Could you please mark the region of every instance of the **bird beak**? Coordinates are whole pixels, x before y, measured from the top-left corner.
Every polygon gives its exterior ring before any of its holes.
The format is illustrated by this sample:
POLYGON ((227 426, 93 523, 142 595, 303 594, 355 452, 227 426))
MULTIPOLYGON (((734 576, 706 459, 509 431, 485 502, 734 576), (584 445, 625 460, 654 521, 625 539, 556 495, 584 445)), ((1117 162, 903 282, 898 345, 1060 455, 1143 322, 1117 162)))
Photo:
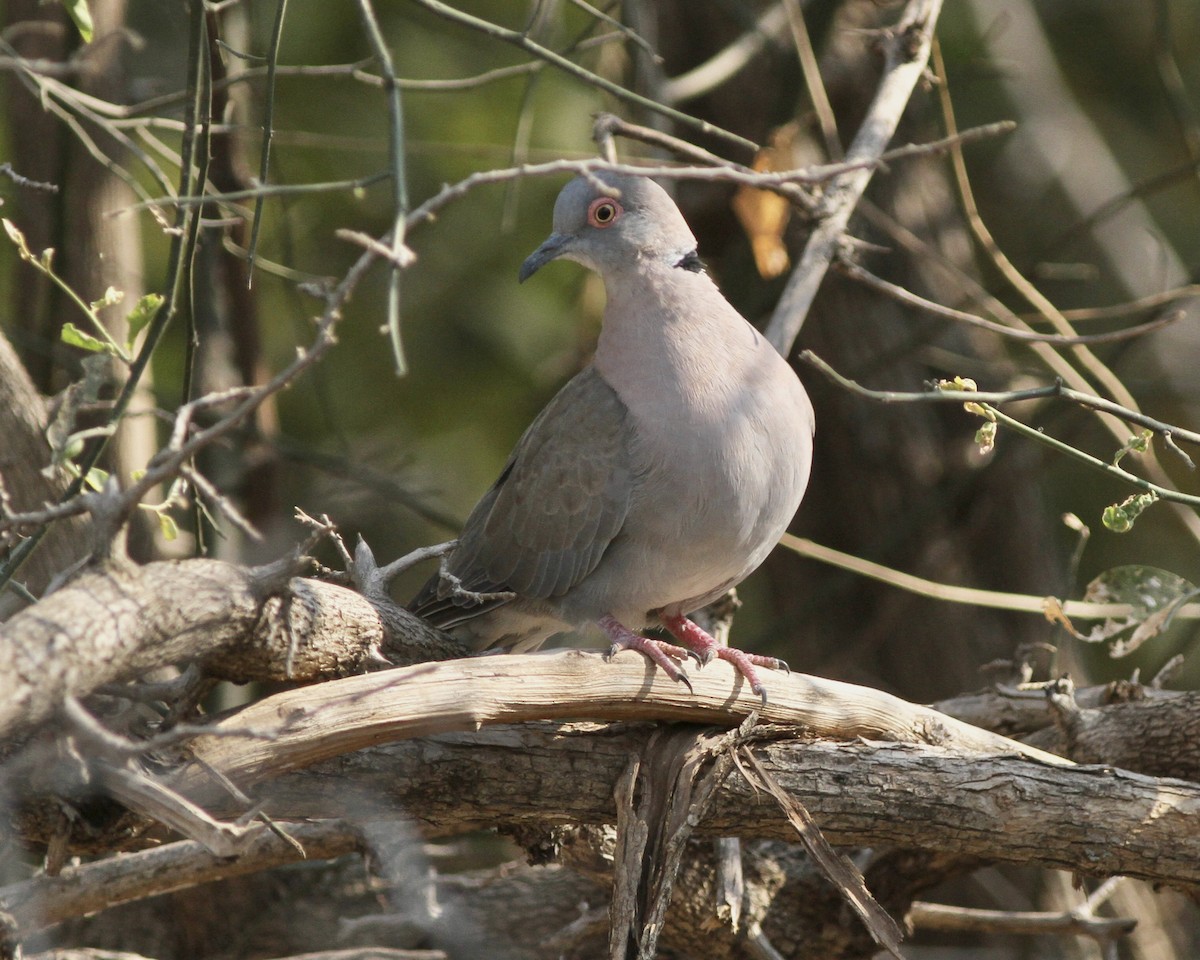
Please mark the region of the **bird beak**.
POLYGON ((518 275, 519 282, 523 283, 545 264, 557 258, 566 252, 571 238, 568 234, 553 233, 523 262, 518 275))

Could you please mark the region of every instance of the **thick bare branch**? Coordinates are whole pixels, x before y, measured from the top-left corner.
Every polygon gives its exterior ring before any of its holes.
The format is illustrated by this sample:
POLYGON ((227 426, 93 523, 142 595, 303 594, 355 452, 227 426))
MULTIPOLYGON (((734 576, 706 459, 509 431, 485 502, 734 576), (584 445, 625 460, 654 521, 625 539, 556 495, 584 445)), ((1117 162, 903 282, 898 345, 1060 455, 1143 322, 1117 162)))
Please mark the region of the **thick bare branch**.
MULTIPOLYGON (((967 753, 1023 755, 1047 764, 1070 764, 1061 758, 990 733, 877 690, 799 674, 771 675, 770 702, 765 706, 726 662, 717 660, 692 675, 693 693, 678 685, 641 656, 624 656, 606 663, 597 653, 570 650, 539 654, 492 656, 419 665, 280 693, 252 705, 214 727, 250 728, 269 735, 269 741, 216 736, 198 738, 192 751, 197 760, 226 774, 242 787, 385 740, 477 729, 483 725, 584 716, 601 720, 650 720, 735 725, 757 709, 765 722, 799 724, 816 735, 844 738, 862 737, 941 745, 967 753)), ((175 786, 189 794, 207 780, 203 767, 192 765, 178 775, 175 786)))
POLYGON ((404 662, 462 653, 449 639, 383 599, 373 602, 348 589, 319 581, 296 578, 277 588, 265 583, 255 570, 217 561, 193 560, 145 565, 112 564, 87 572, 31 608, 20 612, 0 627, 0 737, 36 725, 52 715, 67 697, 83 697, 103 684, 131 678, 156 667, 199 660, 210 674, 243 682, 259 679, 307 681, 347 675, 378 667, 381 662, 404 662))

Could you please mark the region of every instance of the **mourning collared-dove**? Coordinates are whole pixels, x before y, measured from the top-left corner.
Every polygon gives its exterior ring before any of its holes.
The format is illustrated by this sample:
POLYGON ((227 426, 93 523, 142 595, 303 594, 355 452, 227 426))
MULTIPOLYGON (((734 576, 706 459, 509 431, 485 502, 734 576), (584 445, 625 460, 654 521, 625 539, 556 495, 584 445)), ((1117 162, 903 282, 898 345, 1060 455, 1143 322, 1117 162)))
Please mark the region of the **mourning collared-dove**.
POLYGON ((730 305, 704 270, 692 232, 668 194, 652 180, 604 173, 577 176, 564 187, 555 203, 552 234, 520 267, 521 282, 553 259, 571 259, 599 273, 607 291, 604 319, 593 361, 558 393, 524 433, 499 478, 470 513, 457 546, 409 606, 414 612, 477 648, 534 649, 554 633, 598 625, 612 643, 612 651, 639 649, 675 679, 690 684, 678 661, 693 653, 702 665, 715 656, 729 660, 765 700, 756 666, 784 667, 783 662, 722 646, 687 617, 754 572, 775 545, 800 504, 810 473, 814 420, 810 400, 786 360, 730 305), (646 626, 662 626, 688 649, 639 635, 646 626))

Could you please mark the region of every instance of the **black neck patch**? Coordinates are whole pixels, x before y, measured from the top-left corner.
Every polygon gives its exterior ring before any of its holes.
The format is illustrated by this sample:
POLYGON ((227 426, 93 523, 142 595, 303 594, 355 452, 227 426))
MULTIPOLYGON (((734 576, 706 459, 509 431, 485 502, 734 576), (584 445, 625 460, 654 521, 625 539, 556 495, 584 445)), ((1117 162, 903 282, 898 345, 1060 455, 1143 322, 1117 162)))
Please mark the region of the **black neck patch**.
POLYGON ((699 256, 697 250, 693 250, 682 257, 674 266, 694 273, 704 273, 706 268, 704 263, 699 256))

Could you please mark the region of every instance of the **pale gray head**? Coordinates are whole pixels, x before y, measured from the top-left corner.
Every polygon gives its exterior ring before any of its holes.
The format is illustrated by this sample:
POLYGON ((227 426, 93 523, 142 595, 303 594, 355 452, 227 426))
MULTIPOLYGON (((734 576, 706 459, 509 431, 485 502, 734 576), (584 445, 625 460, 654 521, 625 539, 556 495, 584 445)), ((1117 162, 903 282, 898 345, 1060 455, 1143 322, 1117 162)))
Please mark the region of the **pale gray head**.
POLYGON ((602 172, 575 177, 564 186, 556 201, 553 218, 553 232, 523 264, 519 273, 521 283, 551 260, 562 258, 573 260, 601 274, 618 269, 639 260, 692 270, 699 269, 695 239, 682 215, 665 190, 647 178, 602 172))

